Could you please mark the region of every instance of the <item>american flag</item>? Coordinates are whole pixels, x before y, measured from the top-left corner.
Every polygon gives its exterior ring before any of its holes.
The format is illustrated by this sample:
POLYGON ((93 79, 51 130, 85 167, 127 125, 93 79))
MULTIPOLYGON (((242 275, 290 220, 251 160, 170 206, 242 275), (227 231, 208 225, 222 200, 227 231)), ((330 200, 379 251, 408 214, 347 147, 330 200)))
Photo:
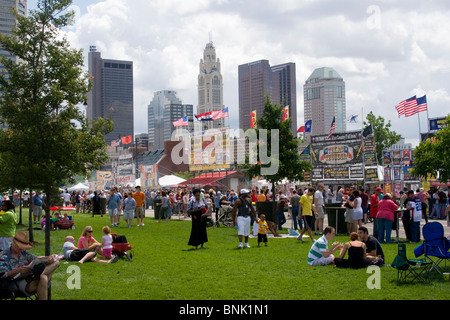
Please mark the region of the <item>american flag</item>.
POLYGON ((188 119, 187 117, 183 117, 178 120, 173 122, 172 122, 174 127, 184 126, 188 126, 188 119))
POLYGON ((335 129, 335 117, 334 117, 332 122, 331 125, 330 131, 329 134, 328 139, 331 139, 332 134, 335 129))
POLYGON ((409 117, 417 113, 417 110, 418 108, 416 96, 415 96, 406 100, 404 109, 405 115, 405 117, 409 117))
POLYGON ((111 147, 116 147, 120 145, 120 139, 118 140, 112 140, 111 143, 111 147))
POLYGON ((422 112, 427 111, 427 99, 425 94, 423 97, 419 98, 417 98, 418 110, 418 112, 422 112))

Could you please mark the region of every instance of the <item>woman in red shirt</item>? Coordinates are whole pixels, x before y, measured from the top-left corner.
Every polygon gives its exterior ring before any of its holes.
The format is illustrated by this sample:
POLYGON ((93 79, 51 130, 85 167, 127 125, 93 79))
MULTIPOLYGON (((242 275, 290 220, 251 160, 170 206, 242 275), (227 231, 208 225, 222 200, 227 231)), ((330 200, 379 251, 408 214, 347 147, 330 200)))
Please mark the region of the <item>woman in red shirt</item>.
POLYGON ((384 242, 384 237, 386 234, 386 243, 391 243, 391 234, 392 226, 394 219, 395 212, 399 207, 392 201, 389 193, 387 193, 379 203, 378 206, 377 220, 378 226, 378 239, 380 243, 384 242))

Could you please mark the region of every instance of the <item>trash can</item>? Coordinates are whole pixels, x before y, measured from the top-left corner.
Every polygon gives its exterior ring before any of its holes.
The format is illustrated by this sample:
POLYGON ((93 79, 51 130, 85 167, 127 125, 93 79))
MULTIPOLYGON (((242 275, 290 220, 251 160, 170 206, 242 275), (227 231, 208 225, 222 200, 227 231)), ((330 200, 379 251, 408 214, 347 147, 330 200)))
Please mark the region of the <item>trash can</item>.
POLYGON ((325 204, 325 213, 327 214, 328 220, 328 225, 334 227, 336 232, 336 235, 340 234, 344 234, 347 233, 347 225, 345 221, 345 216, 346 208, 341 207, 342 203, 333 203, 329 204, 325 204))
POLYGON ((156 205, 162 203, 162 201, 160 200, 155 199, 154 201, 153 199, 154 209, 154 217, 155 219, 159 219, 160 211, 161 207, 160 205, 156 205))
POLYGON ((267 221, 271 221, 272 222, 277 223, 277 219, 275 211, 274 213, 273 202, 271 201, 258 201, 260 202, 256 202, 256 207, 257 213, 258 215, 263 214, 265 214, 266 218, 267 221))

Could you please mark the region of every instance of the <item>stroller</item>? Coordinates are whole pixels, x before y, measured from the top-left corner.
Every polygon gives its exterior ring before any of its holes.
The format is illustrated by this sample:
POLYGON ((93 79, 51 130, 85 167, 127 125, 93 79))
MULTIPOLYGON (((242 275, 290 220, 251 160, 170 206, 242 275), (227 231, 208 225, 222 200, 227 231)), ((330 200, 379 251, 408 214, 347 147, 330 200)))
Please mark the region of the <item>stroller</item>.
POLYGON ((219 227, 221 223, 225 226, 227 227, 231 227, 233 225, 233 221, 231 217, 232 207, 228 206, 222 206, 219 210, 219 211, 216 223, 215 224, 216 227, 219 227))
POLYGON ((113 239, 113 250, 112 248, 113 254, 115 254, 119 256, 119 257, 126 256, 129 261, 132 262, 132 260, 133 254, 131 250, 132 248, 130 244, 128 243, 125 235, 118 235, 114 233, 111 234, 111 235, 113 239))

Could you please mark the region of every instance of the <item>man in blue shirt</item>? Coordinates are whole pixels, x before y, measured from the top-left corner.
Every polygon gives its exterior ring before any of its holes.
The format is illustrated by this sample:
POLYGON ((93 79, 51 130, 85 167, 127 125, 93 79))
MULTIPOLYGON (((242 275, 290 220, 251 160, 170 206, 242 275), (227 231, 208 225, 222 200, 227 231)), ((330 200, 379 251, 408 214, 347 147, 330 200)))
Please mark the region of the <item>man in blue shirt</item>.
POLYGON ((217 194, 214 200, 215 206, 215 210, 216 215, 215 217, 217 222, 218 220, 218 215, 220 207, 220 199, 222 195, 221 191, 217 191, 217 194))
POLYGON ((33 212, 33 223, 36 224, 40 224, 40 220, 43 212, 42 208, 44 203, 44 199, 42 193, 39 194, 39 196, 36 192, 35 194, 32 198, 33 212))
POLYGON ((110 194, 107 199, 107 204, 108 212, 110 217, 111 225, 112 227, 119 226, 120 217, 119 213, 121 209, 121 199, 117 193, 114 191, 116 191, 114 188, 110 190, 110 194))

